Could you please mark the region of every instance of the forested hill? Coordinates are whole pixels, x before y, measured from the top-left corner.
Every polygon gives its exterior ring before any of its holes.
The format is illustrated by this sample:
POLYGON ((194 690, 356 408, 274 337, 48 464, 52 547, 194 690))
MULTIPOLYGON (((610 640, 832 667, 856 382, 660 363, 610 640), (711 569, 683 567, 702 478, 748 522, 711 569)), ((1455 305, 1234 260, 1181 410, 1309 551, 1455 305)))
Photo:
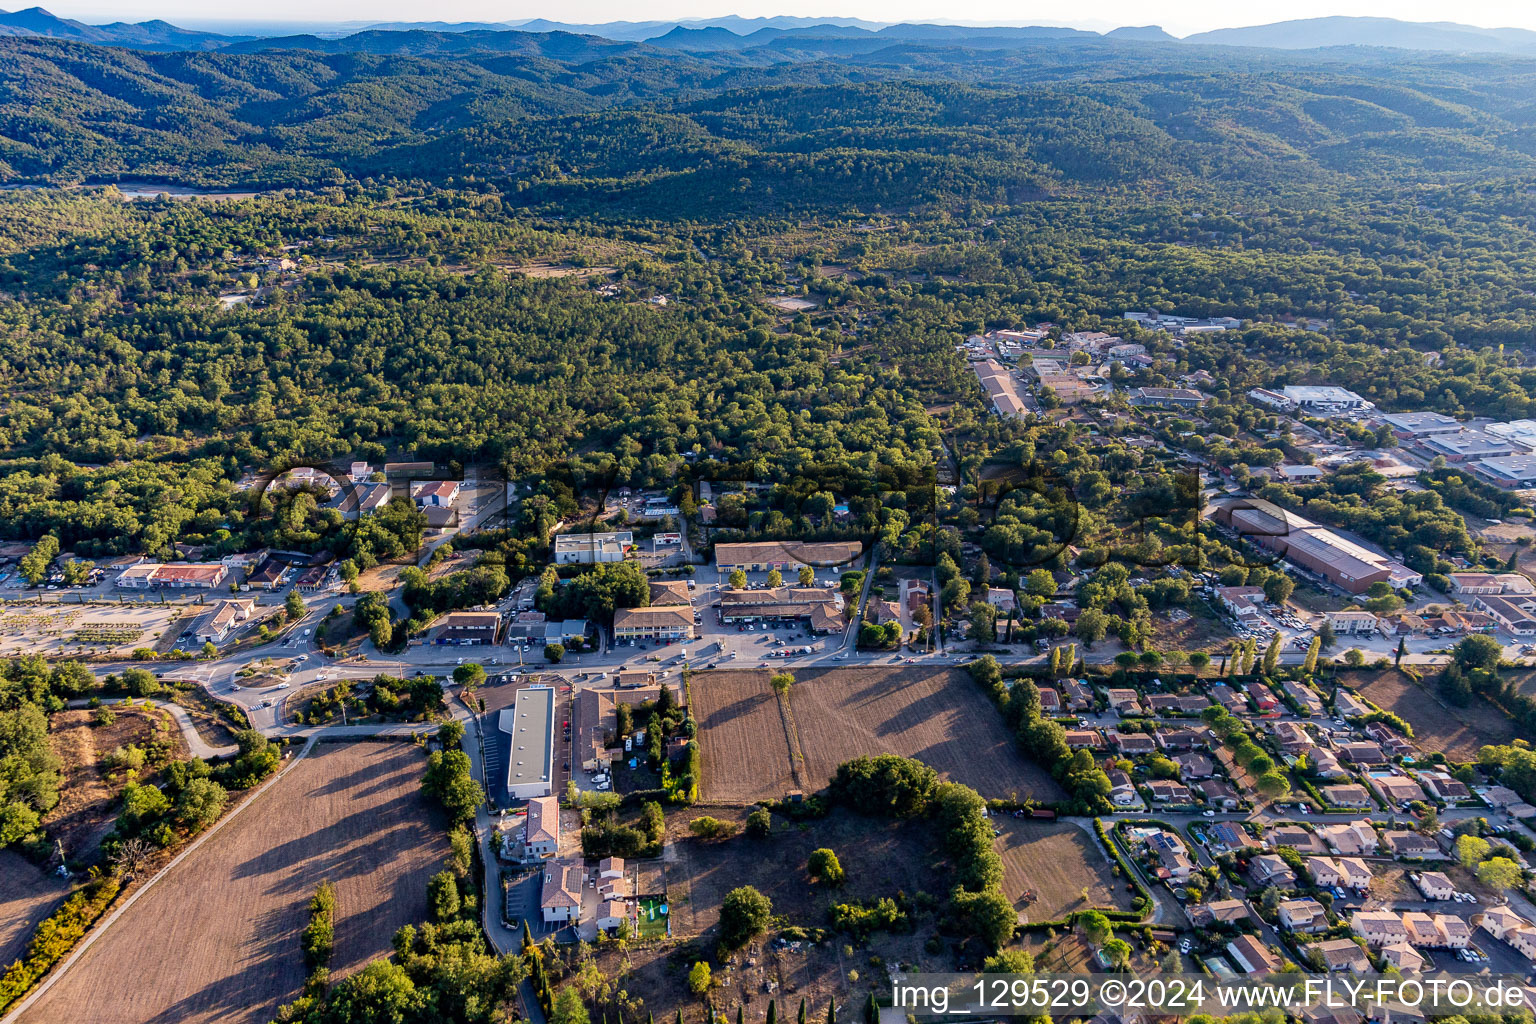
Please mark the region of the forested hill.
POLYGON ((1105 40, 1064 49, 1046 41, 1003 52, 911 45, 831 59, 764 64, 734 52, 703 55, 557 33, 499 33, 495 51, 471 45, 475 33, 439 34, 466 43, 464 53, 408 53, 418 33, 377 33, 401 52, 144 53, 45 39, 0 39, 0 181, 59 183, 141 178, 204 186, 313 186, 361 179, 491 183, 528 201, 624 207, 664 214, 751 211, 903 206, 938 200, 1007 201, 1080 186, 1126 188, 1343 189, 1368 178, 1377 185, 1531 174, 1536 166, 1536 59, 1420 56, 1393 62, 1259 54, 1234 64, 1231 51, 1105 40))

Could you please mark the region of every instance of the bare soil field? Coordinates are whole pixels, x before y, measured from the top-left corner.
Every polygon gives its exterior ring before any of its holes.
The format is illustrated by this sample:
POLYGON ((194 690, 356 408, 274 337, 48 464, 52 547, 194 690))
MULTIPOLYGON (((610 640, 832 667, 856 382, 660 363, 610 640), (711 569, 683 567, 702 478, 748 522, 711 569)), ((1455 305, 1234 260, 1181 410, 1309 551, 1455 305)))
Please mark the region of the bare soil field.
POLYGON ((17 852, 0 850, 0 968, 7 966, 19 957, 26 947, 37 924, 50 914, 70 891, 68 883, 40 869, 17 852))
POLYGON ((38 1024, 67 1021, 77 1024, 264 1022, 299 994, 305 973, 299 943, 310 897, 323 879, 335 884, 338 902, 332 975, 340 978, 390 950, 390 940, 399 926, 426 918, 425 883, 448 855, 444 824, 418 791, 425 760, 420 750, 404 742, 321 745, 143 895, 21 1019, 38 1024))
POLYGON ((922 760, 946 778, 972 786, 987 797, 1059 799, 1063 793, 1048 773, 1019 754, 996 709, 963 670, 936 668, 867 668, 800 671, 790 697, 793 735, 787 730, 768 682, 771 670, 697 673, 690 687, 701 729, 705 800, 731 803, 780 798, 796 784, 792 758, 801 757, 801 775, 809 792, 826 786, 838 764, 858 756, 892 753, 922 760))
POLYGON ((1399 715, 1413 727, 1415 743, 1426 752, 1440 752, 1457 761, 1475 759, 1478 748, 1484 745, 1509 743, 1516 735, 1513 722, 1496 708, 1485 701, 1475 699, 1465 707, 1456 707, 1443 702, 1434 691, 1433 676, 1426 676, 1424 683, 1416 683, 1401 672, 1390 669, 1386 671, 1364 670, 1339 672, 1339 680, 1382 709, 1399 715))
MULTIPOLYGON (((111 706, 115 721, 109 725, 93 725, 96 712, 87 709, 65 710, 53 715, 50 722, 50 744, 63 763, 64 783, 60 802, 43 820, 50 837, 63 843, 66 857, 73 861, 91 861, 102 838, 113 828, 119 796, 129 780, 125 772, 112 770, 106 761, 116 751, 136 746, 147 751, 153 748, 163 750, 166 760, 185 760, 189 755, 187 743, 169 713, 158 708, 111 706)), ((139 782, 154 783, 159 774, 150 764, 139 771, 139 782)))
MULTIPOLYGON (((736 886, 753 885, 768 896, 787 926, 827 927, 830 903, 904 895, 914 906, 913 931, 899 934, 878 933, 862 943, 840 934, 821 944, 801 943, 796 948, 774 949, 769 942, 776 929, 716 967, 714 1003, 733 1016, 732 1004, 744 1004, 746 1020, 762 1021, 770 998, 777 1000, 780 1021, 788 1019, 804 998, 812 1021, 824 1018, 828 999, 836 998, 842 1018, 857 1011, 871 985, 883 993, 889 984, 881 964, 911 964, 926 970, 944 970, 954 962, 948 940, 938 954, 924 951, 925 940, 937 932, 948 885, 944 863, 922 823, 870 819, 840 811, 802 824, 776 816, 773 836, 763 841, 740 836, 720 843, 675 838, 661 862, 675 941, 632 943, 627 951, 603 953, 598 961, 609 978, 645 1003, 645 1009, 659 1020, 670 1020, 679 1007, 691 1017, 699 1005, 679 980, 695 960, 713 957, 720 902, 736 886), (804 871, 811 851, 821 847, 833 848, 848 875, 846 885, 830 891, 810 883, 804 871), (923 891, 940 901, 924 909, 923 891), (771 997, 763 987, 771 981, 777 989, 771 997)), ((703 812, 691 809, 668 813, 668 836, 688 837, 688 821, 703 812)), ((714 811, 712 816, 742 822, 746 810, 714 811)))
POLYGON ((1028 921, 1060 920, 1069 912, 1112 906, 1129 911, 1132 894, 1126 890, 1126 880, 1114 878, 1111 868, 1088 833, 1072 824, 994 816, 994 823, 1003 833, 997 845, 1004 864, 1004 890, 1028 921), (1023 898, 1032 891, 1034 900, 1023 898), (1082 898, 1085 888, 1089 898, 1082 898))

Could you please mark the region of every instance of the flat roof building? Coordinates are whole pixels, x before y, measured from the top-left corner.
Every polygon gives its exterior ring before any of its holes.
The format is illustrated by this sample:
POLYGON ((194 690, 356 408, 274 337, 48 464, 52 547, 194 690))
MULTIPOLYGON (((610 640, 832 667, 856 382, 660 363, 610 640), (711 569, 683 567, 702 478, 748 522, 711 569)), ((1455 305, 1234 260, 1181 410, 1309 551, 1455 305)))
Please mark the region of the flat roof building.
POLYGON ((1130 401, 1132 405, 1165 408, 1198 408, 1207 400, 1207 396, 1197 390, 1181 388, 1142 387, 1130 390, 1130 401))
POLYGON ((633 533, 629 531, 563 534, 554 536, 554 559, 557 564, 590 564, 622 561, 626 550, 633 545, 633 533))
POLYGON ((1356 393, 1334 386, 1322 386, 1300 385, 1281 388, 1283 396, 1302 410, 1321 412, 1332 412, 1367 409, 1375 407, 1356 393))
POLYGON ((1380 418, 1389 426, 1397 437, 1407 440, 1431 435, 1456 432, 1462 429, 1462 424, 1455 418, 1434 412, 1416 412, 1385 414, 1380 418))
POLYGON ((1462 462, 1514 455, 1523 449, 1510 440, 1491 435, 1479 430, 1464 429, 1453 433, 1442 433, 1424 437, 1418 441, 1419 448, 1428 455, 1444 457, 1448 462, 1462 462))
POLYGON ((555 692, 551 687, 536 686, 517 691, 513 708, 499 711, 497 726, 507 747, 505 787, 505 804, 550 795, 553 789, 554 719, 555 692))
POLYGON ((1517 454, 1503 457, 1488 458, 1472 463, 1470 467, 1475 475, 1496 486, 1506 489, 1520 489, 1536 487, 1536 455, 1526 454, 1517 454))

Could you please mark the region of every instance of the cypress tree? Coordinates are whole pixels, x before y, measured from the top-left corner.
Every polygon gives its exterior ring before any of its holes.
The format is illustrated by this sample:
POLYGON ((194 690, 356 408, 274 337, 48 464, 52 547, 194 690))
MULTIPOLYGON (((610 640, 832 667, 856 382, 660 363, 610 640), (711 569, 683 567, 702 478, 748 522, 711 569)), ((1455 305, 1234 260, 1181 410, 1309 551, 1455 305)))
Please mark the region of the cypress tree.
POLYGON ((865 1010, 865 1024, 879 1024, 879 1013, 872 990, 868 994, 865 1010))
POLYGON ((807 1024, 807 1005, 806 1001, 803 997, 800 1002, 797 1018, 797 1024, 807 1024))
POLYGON ((766 1024, 777 1024, 777 1019, 776 1000, 770 1000, 766 1015, 766 1024))
POLYGON ((827 1016, 827 1024, 836 1024, 835 1005, 835 1000, 829 999, 829 1006, 827 1016))

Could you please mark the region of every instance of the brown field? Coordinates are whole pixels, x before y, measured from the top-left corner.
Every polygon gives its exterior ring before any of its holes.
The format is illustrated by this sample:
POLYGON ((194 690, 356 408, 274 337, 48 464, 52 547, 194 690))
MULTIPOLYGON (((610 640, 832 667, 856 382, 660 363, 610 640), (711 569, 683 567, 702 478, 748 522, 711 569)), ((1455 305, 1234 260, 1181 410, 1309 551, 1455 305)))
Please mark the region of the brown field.
MULTIPOLYGON (((115 823, 118 798, 129 780, 124 772, 106 772, 103 759, 117 749, 134 745, 147 749, 153 744, 165 748, 167 760, 186 760, 189 751, 180 730, 167 712, 158 709, 137 707, 130 709, 112 706, 116 719, 112 725, 98 726, 92 724, 94 712, 83 708, 55 713, 50 720, 50 745, 61 760, 64 779, 60 802, 43 820, 51 840, 62 841, 66 856, 72 861, 90 861, 94 856, 98 845, 115 823)), ((139 781, 153 783, 158 773, 147 765, 140 773, 139 781)))
POLYGON ((0 850, 0 967, 9 965, 24 951, 37 924, 51 913, 69 892, 69 884, 40 869, 17 852, 0 850))
MULTIPOLYGON (((923 943, 939 929, 941 910, 921 908, 923 891, 942 902, 949 890, 943 861, 922 823, 868 819, 840 811, 801 824, 776 816, 773 837, 759 841, 740 836, 720 843, 689 838, 676 839, 661 863, 676 941, 633 944, 627 951, 602 953, 599 960, 606 976, 644 1002, 646 1013, 668 1021, 680 1007, 691 1019, 699 1006, 681 979, 693 961, 710 957, 715 947, 720 902, 733 887, 751 884, 768 896, 787 926, 827 927, 830 902, 904 895, 915 905, 912 932, 896 934, 877 933, 861 943, 844 934, 796 949, 775 949, 760 938, 715 970, 715 1006, 744 1004, 747 1021, 762 1021, 769 999, 763 984, 774 982, 780 1020, 787 1020, 805 998, 813 1021, 823 1019, 828 999, 836 997, 843 1020, 858 1009, 871 985, 879 992, 889 984, 871 957, 930 970, 947 970, 954 962, 949 940, 938 954, 925 951, 923 943), (849 877, 843 887, 829 891, 810 883, 804 872, 810 852, 820 847, 833 848, 849 877)), ((687 822, 702 813, 695 809, 668 814, 668 837, 687 836, 687 822)), ((714 810, 714 816, 743 822, 746 810, 714 810)))
POLYGON ((35 1023, 128 1024, 135 1022, 265 1022, 300 993, 304 972, 298 936, 307 920, 307 902, 322 879, 336 885, 338 906, 332 974, 339 977, 390 951, 390 939, 400 926, 426 917, 425 885, 448 852, 441 820, 424 803, 418 788, 424 764, 420 750, 403 742, 319 746, 141 897, 21 1019, 35 1023))
POLYGON ((790 698, 794 736, 790 736, 768 682, 771 670, 710 672, 693 675, 691 691, 701 729, 705 800, 734 804, 779 798, 796 785, 793 758, 799 755, 802 788, 812 792, 826 786, 838 764, 858 756, 891 753, 923 760, 946 778, 972 786, 985 796, 1058 799, 1064 795, 1049 774, 1019 754, 996 709, 962 670, 935 668, 816 669, 799 673, 790 698))
POLYGON ((1005 867, 1004 889, 1027 920, 1041 921, 1062 919, 1069 912, 1112 906, 1129 911, 1132 894, 1126 891, 1124 879, 1117 881, 1091 835, 1073 824, 1034 821, 999 815, 992 820, 1003 833, 997 845, 1005 867), (1035 901, 1026 903, 1021 899, 1027 891, 1034 891, 1035 901), (1086 903, 1081 896, 1084 888, 1089 892, 1086 903))
POLYGON ((1428 674, 1421 685, 1400 672, 1390 669, 1385 671, 1365 670, 1339 672, 1339 681, 1357 690, 1360 695, 1385 710, 1399 715, 1413 727, 1415 743, 1426 752, 1441 752, 1455 760, 1473 760, 1481 745, 1509 743, 1515 736, 1514 722, 1486 701, 1475 699, 1465 707, 1455 707, 1441 701, 1434 691, 1434 677, 1428 674))

